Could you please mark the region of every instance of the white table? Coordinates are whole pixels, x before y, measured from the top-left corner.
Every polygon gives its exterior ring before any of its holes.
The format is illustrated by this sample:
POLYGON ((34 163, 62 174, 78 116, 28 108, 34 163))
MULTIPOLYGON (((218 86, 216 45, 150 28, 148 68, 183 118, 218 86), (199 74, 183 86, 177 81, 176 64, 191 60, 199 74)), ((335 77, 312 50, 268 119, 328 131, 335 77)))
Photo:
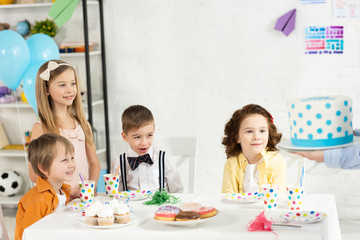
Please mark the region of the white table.
MULTIPOLYGON (((176 194, 185 202, 198 202, 205 206, 215 206, 219 211, 218 215, 202 223, 190 226, 173 226, 155 222, 151 218, 158 206, 148 206, 143 204, 144 201, 132 201, 131 204, 137 221, 130 225, 119 228, 111 229, 96 229, 84 226, 79 223, 83 218, 80 213, 74 211, 67 207, 62 210, 47 216, 26 229, 23 236, 23 240, 35 240, 50 239, 54 240, 75 239, 101 239, 105 240, 114 239, 154 239, 158 240, 162 239, 166 240, 173 239, 236 239, 276 239, 275 234, 270 232, 248 232, 246 228, 247 224, 261 212, 263 207, 262 202, 251 204, 241 204, 224 199, 223 195, 219 194, 176 194)), ((284 228, 275 230, 280 239, 289 239, 293 240, 298 239, 322 239, 341 240, 341 235, 334 196, 332 195, 313 195, 307 194, 304 199, 304 210, 315 210, 327 213, 327 218, 318 223, 304 224, 302 229, 294 229, 284 228)), ((281 221, 279 216, 288 211, 285 196, 280 196, 279 208, 275 210, 266 211, 267 218, 271 218, 277 222, 281 221)), ((98 197, 103 200, 104 196, 98 197)))

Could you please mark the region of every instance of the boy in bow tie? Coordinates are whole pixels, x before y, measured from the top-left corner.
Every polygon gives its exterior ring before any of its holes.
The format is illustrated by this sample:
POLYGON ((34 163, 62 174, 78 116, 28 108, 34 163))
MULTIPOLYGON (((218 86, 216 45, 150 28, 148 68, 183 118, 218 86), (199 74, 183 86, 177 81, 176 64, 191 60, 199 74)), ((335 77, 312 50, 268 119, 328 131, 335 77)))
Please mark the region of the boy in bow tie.
POLYGON ((112 171, 120 168, 120 174, 119 191, 136 190, 156 190, 162 188, 166 189, 167 192, 176 193, 184 192, 180 177, 174 165, 168 158, 164 151, 154 149, 152 145, 154 136, 155 127, 153 115, 150 110, 143 106, 139 105, 135 105, 127 108, 122 115, 122 127, 123 131, 121 134, 125 142, 129 143, 129 148, 127 152, 114 159, 112 163, 112 171))

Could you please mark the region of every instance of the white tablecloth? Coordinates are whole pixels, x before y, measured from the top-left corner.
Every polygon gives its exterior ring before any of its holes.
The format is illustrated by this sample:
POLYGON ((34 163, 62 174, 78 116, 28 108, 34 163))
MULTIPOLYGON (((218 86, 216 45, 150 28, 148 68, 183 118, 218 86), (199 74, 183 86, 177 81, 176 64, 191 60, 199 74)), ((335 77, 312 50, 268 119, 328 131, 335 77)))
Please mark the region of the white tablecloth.
MULTIPOLYGON (((248 232, 246 227, 250 220, 254 219, 262 210, 263 206, 262 202, 251 204, 242 204, 224 199, 224 196, 220 194, 175 194, 184 202, 198 202, 205 206, 212 206, 218 209, 218 214, 209 220, 199 224, 188 226, 173 226, 153 221, 152 218, 154 213, 158 206, 148 206, 143 204, 144 201, 134 201, 130 202, 133 209, 133 215, 137 219, 133 224, 113 229, 96 229, 81 225, 79 222, 84 220, 80 213, 74 211, 67 207, 61 210, 47 216, 26 229, 23 235, 24 240, 46 240, 50 239, 54 240, 75 239, 102 239, 106 240, 113 239, 154 239, 158 240, 181 239, 256 239, 262 240, 269 239, 276 239, 276 234, 282 239, 288 239, 292 240, 299 239, 318 239, 341 240, 341 235, 334 196, 332 195, 305 195, 304 201, 303 210, 314 210, 327 213, 327 218, 317 223, 303 224, 303 229, 297 229, 283 228, 274 230, 275 234, 271 232, 248 232)), ((280 217, 283 213, 287 212, 287 204, 285 196, 280 196, 279 208, 275 210, 266 211, 267 218, 271 218, 277 222, 283 221, 280 217)), ((105 196, 99 196, 100 200, 104 200, 105 196)))

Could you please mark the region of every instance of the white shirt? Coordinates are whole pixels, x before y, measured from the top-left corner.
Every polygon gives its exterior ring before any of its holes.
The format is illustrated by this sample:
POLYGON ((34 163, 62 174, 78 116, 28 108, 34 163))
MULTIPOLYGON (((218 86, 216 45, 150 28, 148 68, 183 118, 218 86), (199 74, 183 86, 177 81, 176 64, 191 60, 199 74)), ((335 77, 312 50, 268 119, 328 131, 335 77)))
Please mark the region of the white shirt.
MULTIPOLYGON (((148 190, 155 191, 159 189, 159 151, 151 147, 148 152, 154 164, 151 165, 147 163, 142 163, 134 170, 132 170, 129 164, 127 158, 125 162, 126 164, 126 168, 127 184, 128 190, 148 190)), ((183 188, 180 176, 176 168, 171 159, 167 153, 165 153, 165 188, 167 192, 174 193, 179 193, 183 192, 183 188)), ((120 164, 120 155, 112 161, 112 166, 111 171, 113 174, 120 164)), ((139 155, 129 147, 128 151, 126 153, 126 157, 138 157, 139 155)), ((123 191, 122 179, 120 175, 119 187, 119 191, 123 191)), ((120 174, 121 176, 121 169, 120 174)))
POLYGON ((60 188, 61 194, 57 194, 58 200, 59 198, 59 202, 57 207, 55 211, 59 211, 60 210, 64 207, 65 207, 66 201, 67 200, 66 196, 62 191, 60 188))
POLYGON ((259 184, 258 186, 259 173, 257 170, 257 165, 259 164, 247 164, 246 166, 243 185, 244 192, 259 192, 259 184))

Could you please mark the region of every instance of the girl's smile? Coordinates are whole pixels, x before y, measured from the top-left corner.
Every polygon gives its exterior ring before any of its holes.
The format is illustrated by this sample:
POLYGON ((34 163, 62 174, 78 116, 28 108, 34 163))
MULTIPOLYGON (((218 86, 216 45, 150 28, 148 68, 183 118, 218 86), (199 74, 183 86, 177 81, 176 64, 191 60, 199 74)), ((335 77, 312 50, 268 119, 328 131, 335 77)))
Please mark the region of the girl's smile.
POLYGON ((48 90, 52 100, 55 106, 59 107, 62 106, 70 106, 72 105, 77 93, 77 89, 76 85, 75 74, 73 70, 69 69, 60 74, 55 80, 53 80, 49 85, 48 90))
POLYGON ((247 159, 248 159, 249 163, 255 163, 261 159, 261 153, 266 147, 268 143, 269 134, 267 121, 263 115, 257 114, 251 114, 246 117, 241 123, 239 130, 238 137, 238 143, 241 145, 242 151, 247 159))

